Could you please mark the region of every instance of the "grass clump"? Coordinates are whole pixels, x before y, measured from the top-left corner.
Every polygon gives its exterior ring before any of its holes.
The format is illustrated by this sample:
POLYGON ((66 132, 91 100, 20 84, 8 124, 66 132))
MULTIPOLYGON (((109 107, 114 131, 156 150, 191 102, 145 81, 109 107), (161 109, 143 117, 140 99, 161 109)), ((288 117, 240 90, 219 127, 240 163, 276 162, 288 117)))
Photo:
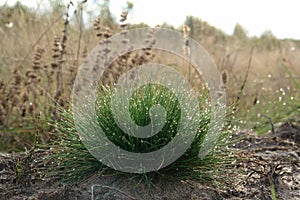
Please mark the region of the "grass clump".
MULTIPOLYGON (((150 108, 154 105, 159 104, 163 106, 167 112, 166 117, 167 121, 162 130, 152 137, 146 138, 138 138, 123 132, 115 121, 110 106, 113 90, 106 87, 100 87, 96 102, 96 113, 98 122, 107 137, 116 145, 127 151, 134 152, 150 152, 158 150, 167 144, 173 139, 177 132, 181 115, 180 103, 175 95, 167 88, 160 85, 151 84, 147 84, 135 91, 129 100, 130 104, 129 111, 132 118, 138 125, 143 126, 149 124, 150 120, 149 113, 150 108)), ((162 177, 173 180, 195 180, 207 183, 215 183, 224 184, 228 179, 230 168, 235 158, 225 146, 228 146, 227 140, 228 132, 222 134, 214 150, 203 159, 199 159, 199 151, 209 127, 211 118, 210 117, 211 112, 207 90, 202 92, 199 98, 200 118, 196 134, 191 145, 185 153, 173 163, 157 171, 134 175, 129 173, 112 171, 113 173, 122 174, 131 177, 137 177, 147 182, 155 180, 162 177)), ((47 147, 51 149, 51 154, 46 159, 50 163, 47 167, 46 171, 48 176, 54 176, 64 181, 77 181, 97 172, 109 171, 111 172, 110 168, 104 165, 92 156, 80 140, 80 139, 74 124, 72 112, 69 110, 61 110, 62 119, 56 123, 57 137, 55 141, 47 147)))
POLYGON ((141 88, 135 92, 129 102, 130 107, 129 110, 131 117, 138 126, 145 126, 151 122, 149 113, 152 106, 157 105, 163 106, 167 112, 167 122, 161 131, 152 137, 146 138, 139 138, 126 134, 118 125, 115 121, 112 113, 110 109, 111 97, 110 91, 106 91, 109 93, 103 98, 99 95, 97 102, 97 106, 96 110, 98 118, 98 121, 101 127, 105 132, 106 136, 115 144, 123 149, 132 152, 139 153, 151 152, 160 149, 173 139, 178 130, 178 129, 181 112, 178 99, 176 99, 175 95, 166 88, 160 85, 148 85, 141 88))

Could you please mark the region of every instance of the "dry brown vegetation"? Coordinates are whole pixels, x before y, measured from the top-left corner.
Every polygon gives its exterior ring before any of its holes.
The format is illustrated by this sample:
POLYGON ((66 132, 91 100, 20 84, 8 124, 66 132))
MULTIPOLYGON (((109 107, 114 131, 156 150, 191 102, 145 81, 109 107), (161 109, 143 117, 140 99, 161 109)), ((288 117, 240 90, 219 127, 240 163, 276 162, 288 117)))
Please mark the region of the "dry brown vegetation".
MULTIPOLYGON (((83 5, 78 6, 76 14, 68 19, 70 3, 64 7, 55 7, 48 13, 39 13, 20 4, 11 7, 1 6, 0 26, 1 44, 0 72, 1 80, 0 88, 1 92, 0 119, 0 125, 6 141, 16 141, 18 148, 29 145, 34 137, 34 132, 43 132, 42 140, 49 140, 49 127, 40 121, 57 118, 56 109, 58 105, 66 107, 70 97, 70 90, 73 84, 77 69, 89 52, 100 42, 114 34, 123 30, 122 34, 126 35, 126 15, 121 16, 120 26, 111 18, 99 18, 94 20, 94 27, 86 28, 82 20, 83 5), (13 22, 13 27, 9 28, 6 23, 13 22), (26 140, 23 145, 18 136, 26 140), (28 140, 22 137, 31 135, 28 140)), ((233 35, 227 35, 199 19, 189 16, 186 19, 186 25, 191 28, 190 37, 196 40, 210 53, 221 72, 227 87, 227 96, 230 104, 235 103, 237 98, 242 102, 243 110, 247 110, 258 102, 266 100, 268 96, 282 90, 286 92, 293 92, 294 88, 293 83, 283 67, 285 65, 298 81, 300 74, 299 68, 300 42, 289 39, 279 41, 269 32, 264 33, 260 38, 248 38, 245 31, 240 25, 236 26, 233 35)), ((168 65, 178 67, 178 60, 171 57, 167 59, 161 51, 156 58, 151 51, 151 41, 146 41, 150 44, 149 49, 142 52, 133 52, 116 61, 104 75, 109 82, 114 81, 125 69, 121 67, 125 63, 131 67, 152 60, 159 61, 163 60, 168 65)), ((129 25, 129 28, 142 26, 146 25, 129 25)), ((164 23, 163 27, 172 27, 164 23)), ((193 76, 192 81, 198 76, 193 76)))

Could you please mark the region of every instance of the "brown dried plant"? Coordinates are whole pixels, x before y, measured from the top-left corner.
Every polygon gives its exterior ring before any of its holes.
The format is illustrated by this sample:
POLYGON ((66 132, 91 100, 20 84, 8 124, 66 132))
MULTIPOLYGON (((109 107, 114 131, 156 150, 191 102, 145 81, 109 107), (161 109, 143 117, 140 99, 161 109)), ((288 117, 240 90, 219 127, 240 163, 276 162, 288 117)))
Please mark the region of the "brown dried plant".
POLYGON ((94 27, 95 32, 96 30, 96 36, 100 39, 100 44, 104 44, 105 47, 99 52, 99 56, 104 60, 104 64, 108 66, 106 70, 104 71, 103 76, 102 83, 105 85, 111 85, 116 82, 121 75, 133 68, 140 65, 145 64, 152 60, 156 56, 152 51, 153 46, 155 43, 155 38, 153 37, 154 33, 154 28, 147 34, 147 38, 144 40, 145 48, 139 51, 133 51, 127 36, 128 34, 128 24, 126 23, 128 11, 123 11, 121 14, 120 25, 122 38, 121 43, 125 46, 126 51, 115 60, 111 63, 110 63, 112 51, 109 46, 111 42, 110 39, 111 35, 111 31, 109 28, 101 26, 101 19, 99 18, 95 20, 94 27))

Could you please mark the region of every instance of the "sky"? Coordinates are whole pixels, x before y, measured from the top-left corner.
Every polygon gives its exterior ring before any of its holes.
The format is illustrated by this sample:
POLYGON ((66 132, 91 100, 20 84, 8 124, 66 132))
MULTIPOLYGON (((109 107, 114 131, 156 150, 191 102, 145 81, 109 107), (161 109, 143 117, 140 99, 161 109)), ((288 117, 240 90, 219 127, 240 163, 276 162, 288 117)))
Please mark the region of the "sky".
MULTIPOLYGON (((199 18, 220 29, 228 34, 232 34, 234 28, 237 23, 241 24, 246 30, 249 36, 260 36, 264 31, 269 30, 278 38, 289 38, 300 39, 300 0, 213 0, 129 0, 134 4, 133 11, 129 19, 131 23, 136 23, 143 22, 151 26, 155 26, 164 22, 171 24, 175 27, 182 25, 186 16, 191 15, 199 18)), ((113 15, 117 17, 119 16, 123 8, 126 7, 126 0, 110 0, 110 9, 113 15)), ((39 2, 46 4, 49 0, 20 0, 21 3, 33 7, 39 2)), ((92 5, 94 0, 88 0, 88 10, 93 11, 96 7, 92 5)), ((10 5, 14 4, 17 0, 7 0, 10 5)), ((1 0, 0 0, 0 4, 4 4, 6 0, 1 0)), ((72 0, 76 2, 78 0, 72 0)))

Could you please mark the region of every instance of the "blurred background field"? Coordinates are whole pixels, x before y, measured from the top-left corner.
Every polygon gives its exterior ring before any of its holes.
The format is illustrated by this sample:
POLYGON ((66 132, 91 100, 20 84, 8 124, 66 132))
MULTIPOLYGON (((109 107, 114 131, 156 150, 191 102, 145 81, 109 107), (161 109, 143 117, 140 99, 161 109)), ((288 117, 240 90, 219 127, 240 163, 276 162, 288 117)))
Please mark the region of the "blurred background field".
MULTIPOLYGON (((77 69, 89 53, 100 41, 104 34, 112 34, 121 32, 119 17, 111 14, 109 8, 109 0, 98 2, 97 13, 87 13, 84 1, 74 6, 69 3, 62 4, 57 1, 51 1, 49 9, 41 11, 37 8, 28 7, 18 2, 13 5, 4 4, 0 8, 0 130, 0 151, 19 151, 32 146, 35 142, 46 143, 54 136, 50 121, 60 120, 57 111, 58 107, 68 108, 73 84, 77 69)), ((233 108, 230 114, 232 125, 243 129, 252 129, 262 133, 270 130, 270 119, 276 127, 282 122, 288 120, 296 120, 300 107, 299 94, 300 70, 300 41, 293 39, 277 39, 270 31, 266 31, 260 36, 249 37, 242 25, 236 24, 232 35, 227 34, 197 17, 187 16, 184 23, 178 27, 174 27, 168 23, 160 24, 160 27, 173 29, 181 32, 184 25, 190 28, 189 36, 197 41, 209 52, 220 71, 226 86, 228 106, 233 108)), ((152 61, 158 61, 186 72, 188 66, 178 66, 178 60, 157 53, 152 61)), ((129 24, 128 28, 146 27, 148 24, 129 24)), ((130 2, 126 5, 129 12, 135 7, 130 2)))

